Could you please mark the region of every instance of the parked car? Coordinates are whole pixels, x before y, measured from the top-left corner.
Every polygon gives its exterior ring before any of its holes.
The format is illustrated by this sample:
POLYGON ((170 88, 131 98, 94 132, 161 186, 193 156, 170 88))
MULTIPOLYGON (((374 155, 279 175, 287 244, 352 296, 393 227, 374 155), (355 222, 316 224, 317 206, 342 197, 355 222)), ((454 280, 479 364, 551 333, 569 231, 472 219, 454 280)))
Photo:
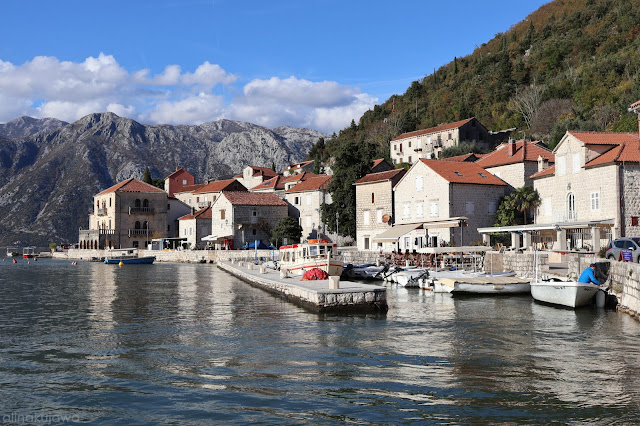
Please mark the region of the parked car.
POLYGON ((616 239, 609 243, 608 247, 605 254, 605 258, 616 260, 620 259, 620 254, 622 249, 632 250, 632 255, 633 261, 637 263, 640 262, 640 238, 636 237, 632 238, 620 238, 616 239))

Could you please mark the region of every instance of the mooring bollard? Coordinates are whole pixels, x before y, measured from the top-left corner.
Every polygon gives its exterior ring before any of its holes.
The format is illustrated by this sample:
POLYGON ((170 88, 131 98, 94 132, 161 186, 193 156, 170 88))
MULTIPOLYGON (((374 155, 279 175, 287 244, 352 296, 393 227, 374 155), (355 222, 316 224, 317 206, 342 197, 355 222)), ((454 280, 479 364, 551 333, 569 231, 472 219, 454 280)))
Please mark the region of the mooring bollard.
POLYGON ((280 278, 288 278, 288 269, 283 267, 283 268, 280 269, 280 278))
POLYGON ((340 287, 339 285, 340 281, 340 277, 338 276, 330 276, 329 279, 329 289, 339 289, 340 287))
POLYGON ((254 266, 253 263, 249 262, 248 261, 247 268, 248 270, 252 270, 254 269, 253 266, 254 266))
POLYGON ((261 274, 265 274, 266 272, 266 267, 261 265, 260 268, 260 272, 261 274))

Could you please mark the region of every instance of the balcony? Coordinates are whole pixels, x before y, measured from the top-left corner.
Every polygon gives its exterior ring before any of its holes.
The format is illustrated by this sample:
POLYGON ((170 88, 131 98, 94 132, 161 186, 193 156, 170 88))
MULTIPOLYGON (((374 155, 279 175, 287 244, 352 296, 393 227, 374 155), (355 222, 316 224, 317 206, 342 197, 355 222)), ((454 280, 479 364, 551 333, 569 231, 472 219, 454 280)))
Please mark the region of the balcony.
POLYGON ((207 201, 201 201, 203 202, 198 202, 197 205, 199 209, 204 208, 210 206, 211 202, 207 201))
POLYGON ((155 210, 154 208, 148 207, 129 207, 129 214, 153 214, 155 210))
POLYGON ((103 216, 107 215, 107 209, 105 208, 98 208, 97 211, 97 215, 99 216, 103 216))
POLYGON ((571 212, 555 213, 553 216, 553 222, 556 223, 570 222, 574 222, 578 220, 577 212, 573 211, 569 211, 571 212))
POLYGON ((98 236, 99 235, 114 235, 115 233, 115 229, 112 229, 103 228, 99 229, 79 230, 79 232, 88 235, 98 236))
POLYGON ((142 228, 144 229, 129 229, 128 231, 128 235, 129 237, 138 236, 151 236, 154 232, 153 230, 146 228, 147 229, 142 228))

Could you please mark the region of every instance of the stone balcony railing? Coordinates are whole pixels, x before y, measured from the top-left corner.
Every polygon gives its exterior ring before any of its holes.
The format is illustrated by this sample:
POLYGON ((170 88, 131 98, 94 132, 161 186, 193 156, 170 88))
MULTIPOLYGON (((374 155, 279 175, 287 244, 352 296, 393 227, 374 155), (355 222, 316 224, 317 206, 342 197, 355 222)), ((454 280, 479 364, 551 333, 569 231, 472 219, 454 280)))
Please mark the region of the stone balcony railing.
POLYGON ((152 214, 155 212, 154 208, 148 207, 129 207, 129 214, 152 214))
POLYGON ((129 229, 128 231, 128 235, 129 237, 136 236, 149 236, 153 234, 155 232, 152 230, 147 228, 145 229, 129 229))
POLYGON ((199 209, 204 208, 210 206, 211 202, 207 201, 197 202, 197 206, 199 209))
POLYGON ((98 208, 96 213, 97 213, 98 216, 103 216, 107 215, 107 209, 105 208, 98 208))
POLYGON ((103 235, 114 235, 115 233, 115 229, 112 229, 102 228, 100 229, 90 229, 86 230, 80 229, 79 232, 85 235, 90 235, 94 236, 103 235))
POLYGON ((555 213, 553 216, 553 222, 561 222, 559 223, 566 222, 574 222, 578 220, 578 217, 577 212, 563 212, 561 213, 555 213))

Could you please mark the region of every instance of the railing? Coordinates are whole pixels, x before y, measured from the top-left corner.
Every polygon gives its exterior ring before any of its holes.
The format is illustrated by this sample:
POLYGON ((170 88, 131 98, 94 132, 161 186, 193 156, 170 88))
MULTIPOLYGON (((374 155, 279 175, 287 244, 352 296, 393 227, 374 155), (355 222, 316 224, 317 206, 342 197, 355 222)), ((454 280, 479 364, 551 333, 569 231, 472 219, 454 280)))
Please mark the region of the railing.
POLYGON ((150 207, 129 207, 129 214, 152 214, 154 213, 154 209, 150 207))
POLYGON ((99 229, 79 230, 79 232, 88 234, 103 235, 114 235, 115 233, 115 229, 101 228, 99 229))
POLYGON ((555 213, 553 216, 553 221, 556 222, 574 222, 578 220, 578 217, 577 212, 573 211, 572 212, 564 213, 555 213))
POLYGON ((202 202, 198 202, 197 204, 198 208, 204 208, 209 206, 210 204, 210 202, 208 201, 204 201, 202 202))
POLYGON ((129 237, 136 236, 144 236, 151 235, 155 232, 150 229, 146 228, 147 229, 142 228, 144 229, 129 229, 128 231, 128 235, 129 237))
POLYGON ((99 216, 103 216, 107 215, 107 209, 105 208, 98 208, 97 211, 97 215, 99 216))

